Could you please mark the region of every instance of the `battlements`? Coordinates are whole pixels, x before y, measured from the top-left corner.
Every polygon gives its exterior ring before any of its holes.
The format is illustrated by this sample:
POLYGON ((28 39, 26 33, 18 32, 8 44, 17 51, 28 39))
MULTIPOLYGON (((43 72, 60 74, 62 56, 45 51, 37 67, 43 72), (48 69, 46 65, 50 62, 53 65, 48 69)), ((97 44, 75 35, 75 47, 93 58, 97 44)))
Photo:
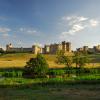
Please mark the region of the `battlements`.
POLYGON ((53 43, 55 44, 45 45, 43 48, 38 45, 33 45, 33 46, 29 48, 25 48, 21 47, 20 48, 16 47, 18 48, 13 47, 11 43, 6 45, 6 51, 10 51, 21 52, 33 52, 35 54, 39 53, 46 54, 57 54, 55 53, 59 50, 61 50, 65 52, 71 52, 71 44, 72 43, 68 42, 63 41, 63 42, 59 44, 53 43))

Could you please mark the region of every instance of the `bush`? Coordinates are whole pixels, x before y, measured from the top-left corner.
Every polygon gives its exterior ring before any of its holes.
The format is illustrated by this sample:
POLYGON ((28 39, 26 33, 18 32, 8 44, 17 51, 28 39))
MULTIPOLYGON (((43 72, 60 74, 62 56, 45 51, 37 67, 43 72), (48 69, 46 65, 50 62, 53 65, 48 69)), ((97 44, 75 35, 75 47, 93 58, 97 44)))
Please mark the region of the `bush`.
POLYGON ((54 76, 59 75, 64 75, 65 74, 65 70, 59 69, 50 69, 48 73, 50 75, 56 75, 54 76))
POLYGON ((27 63, 24 70, 23 75, 26 77, 30 77, 34 78, 39 77, 39 78, 44 77, 46 77, 46 74, 48 70, 48 65, 45 59, 42 55, 43 54, 37 54, 37 57, 35 58, 31 58, 27 63))

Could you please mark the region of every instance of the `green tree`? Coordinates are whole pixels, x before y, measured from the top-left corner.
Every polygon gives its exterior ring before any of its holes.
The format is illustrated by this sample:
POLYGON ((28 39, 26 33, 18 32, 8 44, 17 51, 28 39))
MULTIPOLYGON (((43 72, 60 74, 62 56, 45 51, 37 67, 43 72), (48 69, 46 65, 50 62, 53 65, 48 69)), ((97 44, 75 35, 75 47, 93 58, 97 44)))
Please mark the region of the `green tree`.
POLYGON ((89 63, 89 59, 87 55, 88 54, 85 54, 81 52, 75 52, 75 56, 73 57, 74 59, 73 60, 76 65, 76 74, 82 73, 81 72, 86 64, 89 63))
POLYGON ((88 63, 89 62, 89 58, 88 58, 87 54, 82 53, 80 52, 76 52, 74 58, 74 60, 73 60, 76 65, 76 68, 79 68, 77 67, 81 68, 85 66, 87 62, 88 63))
POLYGON ((26 76, 30 76, 35 78, 38 77, 46 77, 46 74, 48 70, 48 64, 45 59, 43 55, 41 54, 37 54, 36 58, 32 58, 27 62, 25 67, 24 74, 26 76))
POLYGON ((55 61, 59 64, 65 64, 65 66, 67 67, 68 73, 68 77, 70 74, 70 69, 72 66, 73 60, 72 56, 65 55, 63 51, 59 50, 58 52, 57 50, 57 61, 55 61))

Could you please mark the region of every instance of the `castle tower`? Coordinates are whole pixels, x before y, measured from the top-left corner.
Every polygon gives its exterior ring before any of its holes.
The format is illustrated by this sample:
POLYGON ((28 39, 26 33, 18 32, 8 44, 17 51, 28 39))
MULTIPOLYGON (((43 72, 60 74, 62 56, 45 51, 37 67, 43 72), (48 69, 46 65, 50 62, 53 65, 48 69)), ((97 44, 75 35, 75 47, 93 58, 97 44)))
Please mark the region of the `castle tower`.
POLYGON ((67 52, 71 52, 71 44, 72 43, 63 41, 62 44, 62 51, 67 52))
POLYGON ((42 48, 37 45, 33 45, 32 48, 33 50, 31 51, 35 54, 42 53, 42 48))
POLYGON ((62 43, 62 51, 66 52, 66 42, 64 40, 62 43))
POLYGON ((88 51, 88 46, 83 46, 83 50, 85 51, 88 51))
POLYGON ((50 52, 50 46, 49 45, 45 45, 44 49, 46 54, 49 54, 50 52))
POLYGON ((72 43, 68 42, 66 44, 66 50, 67 52, 71 52, 71 44, 72 43))
POLYGON ((7 44, 6 47, 6 51, 11 51, 9 50, 13 47, 11 43, 9 44, 7 44))

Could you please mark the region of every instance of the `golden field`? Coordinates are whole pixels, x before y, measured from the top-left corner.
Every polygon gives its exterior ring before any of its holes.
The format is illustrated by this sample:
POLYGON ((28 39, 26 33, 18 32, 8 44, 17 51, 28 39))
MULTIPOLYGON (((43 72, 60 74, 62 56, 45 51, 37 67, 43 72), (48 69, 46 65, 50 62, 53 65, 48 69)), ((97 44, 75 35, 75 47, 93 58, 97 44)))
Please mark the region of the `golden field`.
MULTIPOLYGON (((27 61, 31 58, 37 56, 31 53, 14 53, 12 54, 6 54, 0 55, 0 68, 11 67, 24 67, 27 61)), ((50 68, 60 68, 65 66, 63 65, 59 65, 55 63, 56 57, 56 55, 44 55, 48 63, 50 68)), ((91 68, 96 67, 100 67, 100 54, 96 54, 98 55, 89 55, 89 56, 91 60, 91 61, 88 65, 87 63, 87 67, 93 67, 91 68)), ((72 65, 75 66, 75 64, 72 65)))

